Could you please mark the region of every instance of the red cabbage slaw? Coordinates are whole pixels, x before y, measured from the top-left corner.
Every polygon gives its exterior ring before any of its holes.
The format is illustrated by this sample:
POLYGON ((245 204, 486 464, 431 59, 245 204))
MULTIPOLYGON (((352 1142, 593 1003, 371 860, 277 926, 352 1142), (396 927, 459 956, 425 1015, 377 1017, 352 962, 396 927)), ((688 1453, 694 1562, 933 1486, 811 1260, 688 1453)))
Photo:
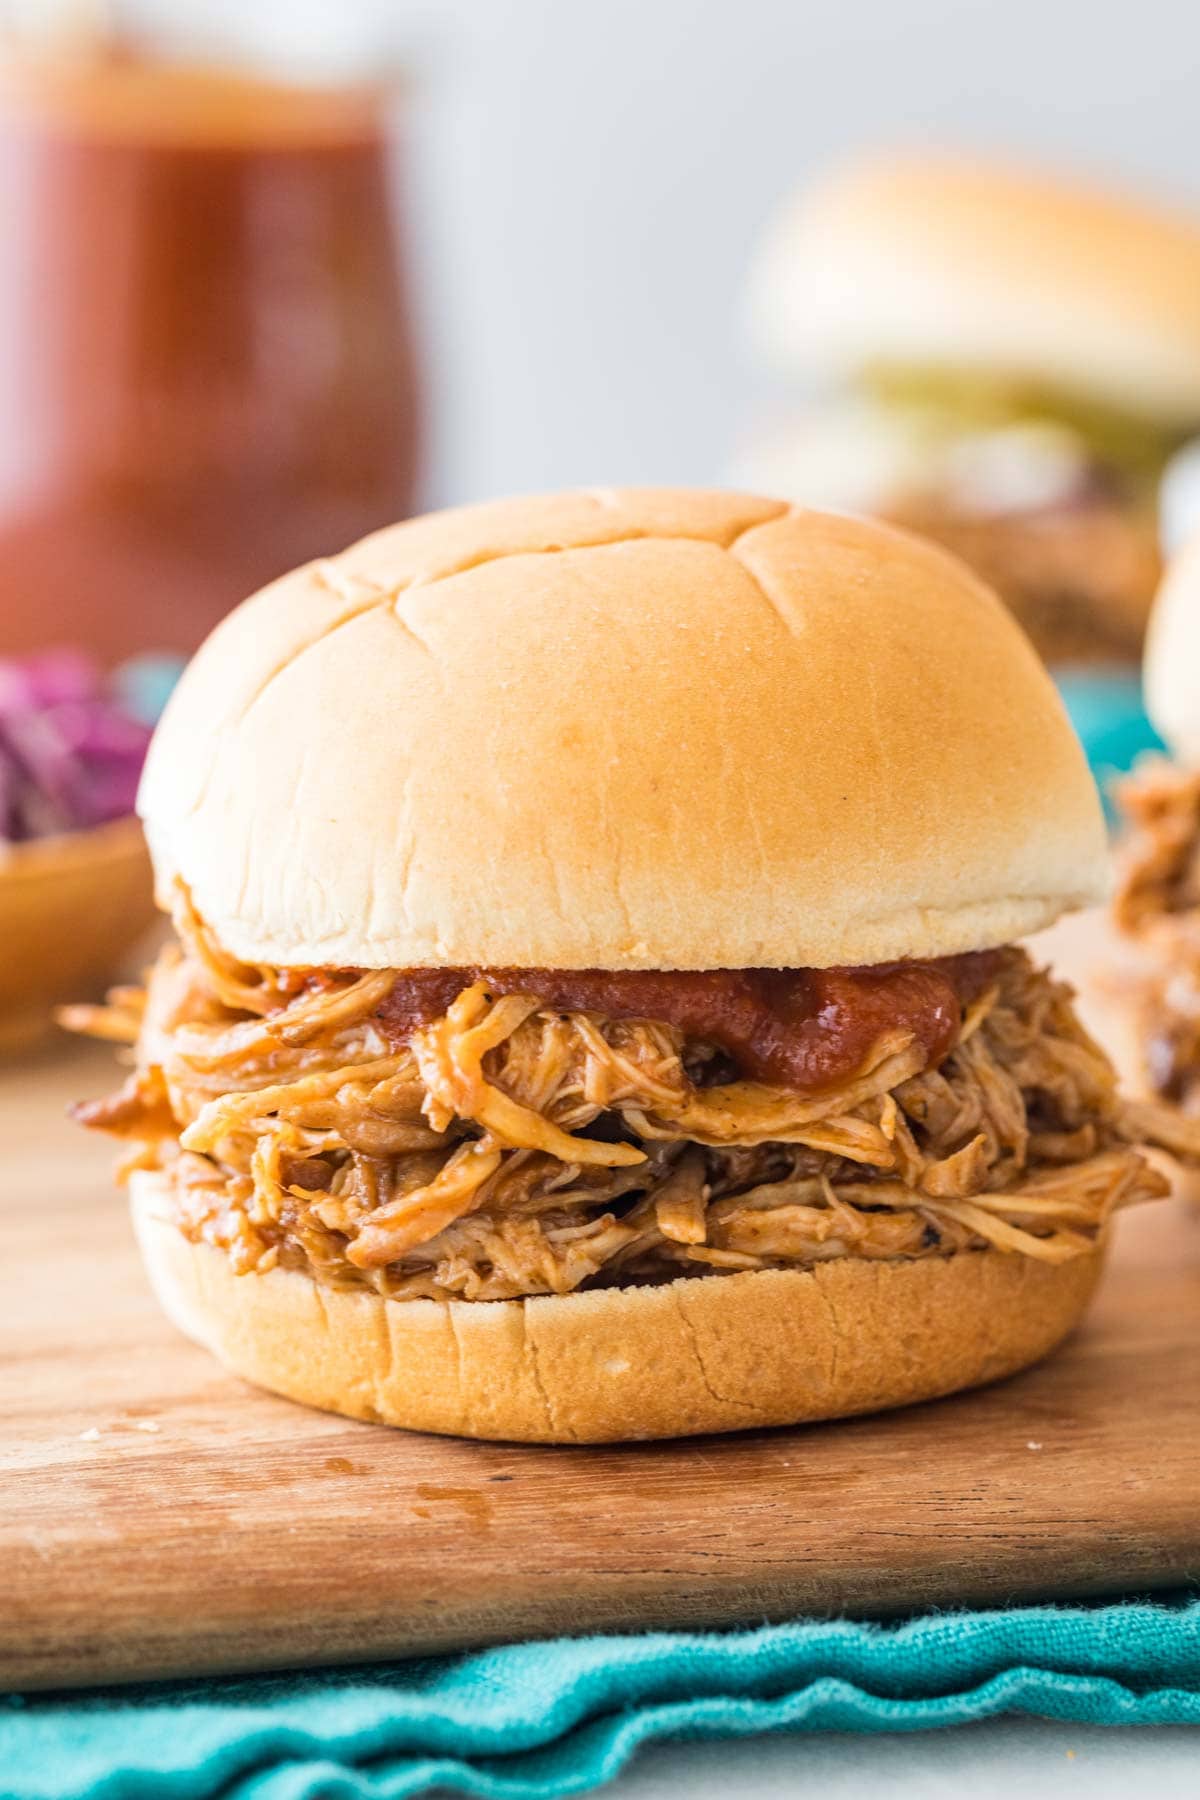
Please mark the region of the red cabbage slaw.
POLYGON ((52 834, 89 828, 132 813, 140 771, 151 734, 149 725, 134 716, 117 698, 113 687, 81 652, 56 648, 21 660, 0 657, 0 847, 52 834))

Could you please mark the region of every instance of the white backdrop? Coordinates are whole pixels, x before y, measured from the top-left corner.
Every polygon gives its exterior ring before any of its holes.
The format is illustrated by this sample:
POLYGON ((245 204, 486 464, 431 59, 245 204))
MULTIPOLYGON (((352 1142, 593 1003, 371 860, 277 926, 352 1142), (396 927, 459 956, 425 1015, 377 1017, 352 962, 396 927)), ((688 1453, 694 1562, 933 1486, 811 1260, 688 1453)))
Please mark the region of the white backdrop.
POLYGON ((236 19, 239 31, 286 35, 318 62, 366 40, 415 46, 409 179, 422 258, 437 430, 429 489, 439 500, 581 480, 700 480, 719 474, 749 393, 736 345, 736 297, 747 251, 774 201, 807 170, 859 143, 926 139, 1021 151, 1200 199, 1200 0, 678 0, 200 0, 132 0, 183 28, 210 33, 236 19))

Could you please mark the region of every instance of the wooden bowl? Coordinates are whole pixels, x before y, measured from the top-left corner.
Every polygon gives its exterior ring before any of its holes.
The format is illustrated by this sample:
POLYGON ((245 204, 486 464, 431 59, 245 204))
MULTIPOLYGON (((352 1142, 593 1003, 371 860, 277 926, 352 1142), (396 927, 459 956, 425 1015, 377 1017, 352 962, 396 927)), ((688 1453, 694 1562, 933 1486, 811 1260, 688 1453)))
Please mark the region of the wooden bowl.
POLYGON ((41 839, 0 850, 0 1053, 30 1043, 49 1028, 56 1004, 97 997, 120 967, 122 957, 145 934, 155 918, 150 863, 140 824, 132 817, 88 830, 41 839))

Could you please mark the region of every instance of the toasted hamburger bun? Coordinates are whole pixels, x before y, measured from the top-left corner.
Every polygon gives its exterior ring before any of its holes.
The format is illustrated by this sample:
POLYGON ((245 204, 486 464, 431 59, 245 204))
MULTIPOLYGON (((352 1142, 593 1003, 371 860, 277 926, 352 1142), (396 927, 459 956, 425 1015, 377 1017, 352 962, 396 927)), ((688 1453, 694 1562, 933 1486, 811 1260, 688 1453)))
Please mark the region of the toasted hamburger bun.
POLYGON ((284 966, 484 966, 625 969, 822 966, 937 956, 1011 941, 1104 892, 1104 832, 1095 788, 1054 688, 1027 641, 991 592, 950 556, 893 529, 731 493, 655 490, 566 494, 453 510, 397 526, 274 583, 219 625, 181 679, 151 748, 139 801, 163 897, 181 875, 207 923, 235 955, 284 966))
POLYGON ((659 1286, 591 1290, 569 1296, 486 1303, 388 1300, 371 1291, 329 1289, 292 1270, 238 1277, 220 1250, 188 1242, 171 1222, 162 1177, 140 1173, 132 1181, 133 1216, 144 1261, 162 1308, 179 1328, 248 1380, 287 1397, 356 1418, 424 1431, 499 1440, 590 1443, 681 1436, 829 1419, 927 1400, 1009 1375, 1048 1354, 1080 1320, 1101 1272, 1102 1248, 1056 1266, 991 1250, 912 1262, 878 1262, 849 1258, 797 1269, 683 1279, 659 1286))
POLYGON ((857 162, 798 194, 770 229, 752 276, 749 306, 751 329, 763 360, 783 371, 821 378, 882 364, 991 373, 1090 397, 1173 429, 1200 418, 1200 222, 1073 182, 964 158, 894 153, 857 162))

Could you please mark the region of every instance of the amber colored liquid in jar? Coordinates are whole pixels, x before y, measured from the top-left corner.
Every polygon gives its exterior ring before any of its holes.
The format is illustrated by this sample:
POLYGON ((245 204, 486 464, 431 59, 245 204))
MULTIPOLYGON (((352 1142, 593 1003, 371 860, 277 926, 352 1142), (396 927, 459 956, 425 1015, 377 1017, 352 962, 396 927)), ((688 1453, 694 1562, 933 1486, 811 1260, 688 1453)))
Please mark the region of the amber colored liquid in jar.
POLYGON ((111 661, 143 649, 187 650, 242 596, 303 560, 330 552, 412 510, 418 443, 418 395, 383 96, 365 91, 300 90, 250 82, 231 75, 102 64, 53 70, 11 66, 0 74, 0 653, 71 639, 111 661))

